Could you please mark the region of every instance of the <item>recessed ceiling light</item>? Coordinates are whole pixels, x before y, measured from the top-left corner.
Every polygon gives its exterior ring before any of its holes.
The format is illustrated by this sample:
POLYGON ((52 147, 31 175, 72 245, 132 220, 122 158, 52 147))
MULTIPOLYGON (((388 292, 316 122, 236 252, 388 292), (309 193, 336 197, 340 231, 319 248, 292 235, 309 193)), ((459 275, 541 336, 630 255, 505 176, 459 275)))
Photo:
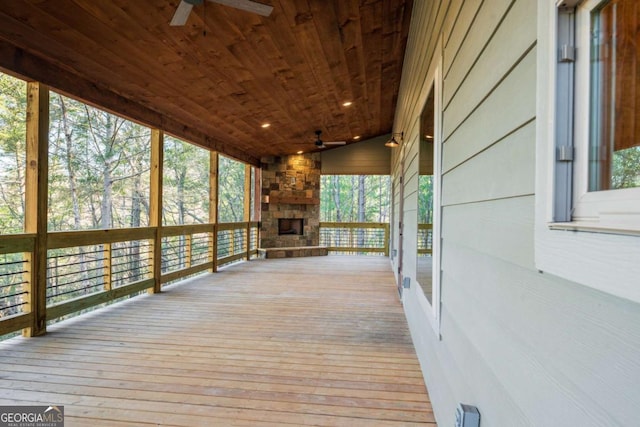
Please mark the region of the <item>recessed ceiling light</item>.
POLYGON ((358 140, 362 137, 358 135, 356 136, 355 137, 354 135, 353 140, 358 140))
POLYGON ((302 154, 305 152, 303 151, 298 151, 297 154, 302 154))
POLYGON ((351 101, 347 101, 342 104, 345 107, 351 106, 352 104, 352 102, 351 101))
POLYGON ((261 125, 261 127, 266 129, 267 128, 271 126, 271 124, 269 123, 265 123, 261 125))
POLYGON ((429 134, 425 135, 425 138, 428 139, 433 139, 433 136, 431 135, 427 135, 429 134))

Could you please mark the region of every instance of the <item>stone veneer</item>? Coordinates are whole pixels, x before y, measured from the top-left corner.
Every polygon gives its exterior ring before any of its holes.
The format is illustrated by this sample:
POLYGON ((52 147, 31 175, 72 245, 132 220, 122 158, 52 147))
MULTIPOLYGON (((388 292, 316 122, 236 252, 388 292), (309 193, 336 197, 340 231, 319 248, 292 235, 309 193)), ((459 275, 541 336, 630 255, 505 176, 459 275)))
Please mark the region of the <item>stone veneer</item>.
POLYGON ((277 157, 269 157, 261 159, 262 177, 261 230, 260 248, 306 247, 319 245, 320 183, 321 166, 319 153, 306 154, 277 157), (278 218, 300 218, 304 219, 303 235, 278 235, 278 218))

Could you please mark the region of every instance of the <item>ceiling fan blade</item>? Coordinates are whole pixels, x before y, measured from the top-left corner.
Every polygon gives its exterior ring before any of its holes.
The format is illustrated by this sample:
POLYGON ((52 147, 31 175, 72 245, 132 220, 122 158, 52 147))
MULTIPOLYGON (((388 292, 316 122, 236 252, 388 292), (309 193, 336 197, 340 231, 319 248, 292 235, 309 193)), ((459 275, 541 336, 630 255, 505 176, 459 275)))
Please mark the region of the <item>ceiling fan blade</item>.
POLYGON ((265 4, 250 0, 208 0, 210 1, 238 9, 254 13, 263 16, 269 16, 273 10, 273 7, 265 4))
POLYGON ((327 145, 346 145, 346 141, 325 141, 324 144, 327 145))
POLYGON ((170 26, 181 26, 185 25, 188 18, 193 7, 193 4, 189 3, 184 0, 182 0, 178 6, 174 15, 170 23, 170 26))

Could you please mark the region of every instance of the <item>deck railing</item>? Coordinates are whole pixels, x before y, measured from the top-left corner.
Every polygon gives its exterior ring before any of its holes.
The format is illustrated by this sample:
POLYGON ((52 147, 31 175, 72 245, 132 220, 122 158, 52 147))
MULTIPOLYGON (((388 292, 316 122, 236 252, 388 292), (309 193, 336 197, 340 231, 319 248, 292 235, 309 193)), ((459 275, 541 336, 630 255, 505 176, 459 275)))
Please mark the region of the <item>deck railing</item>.
POLYGON ((418 254, 423 255, 432 254, 432 248, 433 240, 432 242, 433 234, 433 224, 424 223, 420 223, 418 226, 418 237, 417 241, 418 249, 418 254))
MULTIPOLYGON (((240 222, 234 223, 186 225, 161 227, 160 258, 161 262, 159 278, 154 277, 154 241, 157 231, 155 227, 64 232, 51 232, 47 234, 46 263, 46 306, 44 312, 39 314, 49 321, 99 305, 153 289, 206 270, 215 271, 219 266, 257 255, 258 235, 258 222, 240 222)), ((0 235, 0 336, 28 328, 36 315, 32 310, 31 300, 37 292, 34 288, 33 261, 36 249, 36 235, 32 234, 0 235)))
POLYGON ((32 266, 31 258, 35 248, 36 234, 22 234, 20 235, 0 235, 0 335, 26 328, 31 324, 30 299, 31 274, 32 266))
POLYGON ((376 223, 356 222, 352 223, 334 222, 320 222, 320 246, 327 246, 330 253, 377 255, 389 256, 389 223, 376 223))
POLYGON ((35 246, 35 234, 24 234, 22 235, 0 235, 0 319, 11 319, 8 323, 12 329, 20 329, 27 324, 29 307, 28 292, 30 281, 30 275, 31 265, 25 253, 32 253, 35 246))

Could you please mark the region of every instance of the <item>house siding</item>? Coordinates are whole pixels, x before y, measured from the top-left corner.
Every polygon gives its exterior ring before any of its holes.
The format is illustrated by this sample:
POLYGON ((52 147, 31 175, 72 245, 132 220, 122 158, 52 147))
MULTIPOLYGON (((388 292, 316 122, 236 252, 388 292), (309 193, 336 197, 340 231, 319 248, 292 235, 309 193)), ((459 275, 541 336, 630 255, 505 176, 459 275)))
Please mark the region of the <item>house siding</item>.
POLYGON ((390 175, 390 157, 389 150, 384 144, 390 139, 391 135, 384 135, 369 140, 363 141, 333 150, 331 149, 321 152, 321 173, 331 175, 359 175, 363 174, 374 175, 390 175))
MULTIPOLYGON (((426 309, 420 287, 414 285, 403 294, 405 310, 439 425, 454 425, 455 407, 460 402, 478 406, 484 426, 618 426, 637 425, 636 409, 640 403, 640 305, 536 270, 534 255, 536 119, 537 2, 533 0, 504 0, 415 2, 404 65, 394 130, 405 132, 404 146, 393 153, 392 168, 395 183, 404 174, 404 212, 398 211, 400 190, 394 188, 393 248, 398 248, 399 221, 404 224, 402 273, 415 284, 416 249, 417 205, 419 117, 432 81, 426 79, 436 60, 442 58, 443 85, 442 136, 443 146, 442 197, 441 316, 438 334, 430 325, 432 313, 426 309)), ((399 268, 397 257, 392 260, 395 269, 399 268)))

